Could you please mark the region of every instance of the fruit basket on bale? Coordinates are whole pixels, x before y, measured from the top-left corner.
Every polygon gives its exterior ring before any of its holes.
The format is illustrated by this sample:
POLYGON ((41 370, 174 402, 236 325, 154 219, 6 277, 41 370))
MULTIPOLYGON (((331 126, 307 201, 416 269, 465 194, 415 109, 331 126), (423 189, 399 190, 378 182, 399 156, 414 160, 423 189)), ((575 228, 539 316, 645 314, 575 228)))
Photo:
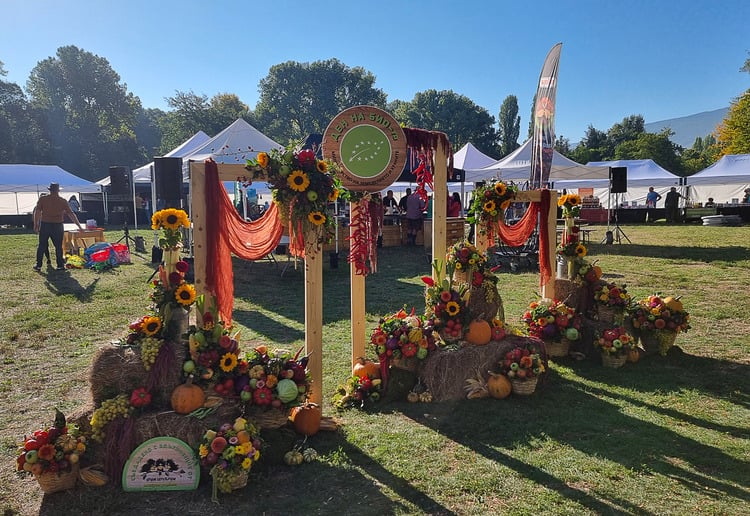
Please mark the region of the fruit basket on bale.
POLYGON ((520 395, 530 395, 535 392, 539 379, 544 375, 547 369, 538 346, 532 342, 528 342, 522 345, 517 346, 506 353, 503 359, 499 364, 500 368, 500 372, 508 377, 511 383, 513 393, 520 395))
POLYGON ((571 342, 579 339, 582 322, 582 318, 575 310, 564 303, 554 300, 543 299, 531 303, 521 319, 525 326, 528 334, 543 341, 545 349, 541 350, 542 354, 546 354, 552 357, 563 357, 568 355, 571 342))
POLYGON ((610 282, 599 282, 596 286, 593 294, 594 300, 592 314, 600 323, 609 327, 622 324, 624 320, 625 312, 631 303, 631 296, 628 294, 625 283, 620 285, 610 282))
POLYGON ((689 314, 685 311, 682 303, 679 299, 671 296, 665 297, 655 294, 640 300, 637 304, 631 305, 628 312, 628 319, 635 333, 639 335, 641 344, 646 355, 659 353, 664 357, 674 344, 678 333, 687 331, 691 328, 689 314))

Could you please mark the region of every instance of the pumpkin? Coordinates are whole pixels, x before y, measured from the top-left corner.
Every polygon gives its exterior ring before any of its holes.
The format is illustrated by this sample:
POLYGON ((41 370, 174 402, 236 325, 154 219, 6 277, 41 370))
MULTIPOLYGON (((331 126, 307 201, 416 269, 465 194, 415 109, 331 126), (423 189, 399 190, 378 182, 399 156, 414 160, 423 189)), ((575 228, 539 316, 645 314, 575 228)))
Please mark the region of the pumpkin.
POLYGON ((202 388, 192 383, 194 375, 190 375, 185 383, 177 386, 173 391, 171 397, 171 405, 175 412, 179 414, 188 414, 202 406, 205 400, 205 394, 202 388))
POLYGON ((480 319, 475 319, 469 324, 469 328, 465 338, 469 343, 476 345, 485 345, 490 342, 492 335, 492 331, 490 325, 486 320, 480 319))
POLYGON ((675 298, 670 296, 663 299, 664 304, 671 310, 677 312, 682 312, 684 307, 682 303, 679 299, 679 297, 675 298))
POLYGON ((491 397, 498 399, 504 399, 510 395, 512 387, 510 380, 504 375, 491 372, 486 384, 487 389, 491 397))
POLYGON ((592 268, 594 272, 594 274, 597 280, 599 280, 602 276, 603 273, 601 267, 597 265, 594 265, 592 268))
POLYGON ((352 375, 360 378, 367 376, 371 379, 380 378, 380 368, 379 364, 361 357, 357 357, 352 370, 352 375))
POLYGON ((295 431, 300 434, 308 436, 314 435, 320 430, 320 426, 322 414, 322 410, 317 404, 307 402, 292 409, 290 415, 295 431))
POLYGON ((627 362, 634 363, 638 362, 640 358, 640 351, 637 347, 630 349, 627 353, 627 362))

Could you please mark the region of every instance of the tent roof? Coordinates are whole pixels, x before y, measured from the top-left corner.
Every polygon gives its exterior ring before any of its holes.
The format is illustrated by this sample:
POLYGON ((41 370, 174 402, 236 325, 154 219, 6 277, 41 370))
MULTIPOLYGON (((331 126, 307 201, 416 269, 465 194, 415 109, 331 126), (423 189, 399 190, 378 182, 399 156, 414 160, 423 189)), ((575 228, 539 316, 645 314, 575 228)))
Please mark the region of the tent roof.
MULTIPOLYGON (((530 178, 532 143, 530 138, 517 149, 505 157, 485 167, 473 170, 466 170, 466 182, 474 182, 483 180, 494 176, 498 176, 505 180, 526 181, 530 178)), ((602 169, 580 164, 554 150, 550 175, 551 181, 570 179, 608 179, 608 171, 604 172, 602 169)))
POLYGON ((687 178, 688 185, 706 184, 721 185, 721 184, 750 183, 750 154, 740 154, 738 155, 726 155, 710 166, 687 178))
POLYGON ((196 161, 202 161, 212 157, 217 163, 243 163, 248 159, 254 158, 261 151, 267 152, 273 149, 283 150, 283 146, 270 139, 243 119, 238 119, 212 138, 200 146, 188 155, 183 156, 183 169, 187 168, 187 160, 196 161))
POLYGON ((477 169, 485 167, 497 162, 497 160, 486 155, 480 151, 470 142, 468 142, 459 150, 454 155, 454 168, 463 170, 470 169, 477 169))
POLYGON ((56 165, 4 164, 0 164, 0 192, 46 192, 50 183, 59 183, 62 191, 85 193, 100 192, 102 188, 98 184, 88 181, 68 172, 56 165))
POLYGON ((666 170, 650 159, 644 159, 640 160, 624 160, 589 162, 586 166, 599 167, 627 167, 627 182, 628 186, 667 186, 678 185, 680 181, 680 177, 666 170))

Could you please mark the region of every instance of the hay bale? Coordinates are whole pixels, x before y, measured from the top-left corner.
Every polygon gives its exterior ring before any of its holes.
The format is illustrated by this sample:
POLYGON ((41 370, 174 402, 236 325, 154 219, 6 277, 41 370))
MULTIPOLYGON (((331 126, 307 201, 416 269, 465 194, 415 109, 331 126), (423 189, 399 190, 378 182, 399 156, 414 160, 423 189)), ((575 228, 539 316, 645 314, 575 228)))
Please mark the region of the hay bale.
POLYGON ((585 309, 587 289, 583 286, 573 281, 558 278, 554 280, 555 298, 568 306, 573 308, 577 311, 582 313, 585 309))
POLYGON ((493 341, 483 346, 468 345, 457 349, 440 349, 428 356, 423 362, 420 373, 420 377, 422 381, 432 393, 434 401, 447 401, 464 399, 466 394, 464 390, 465 380, 480 374, 486 378, 488 370, 493 370, 506 353, 515 347, 524 345, 531 339, 524 337, 511 335, 500 341, 493 341))
POLYGON ((155 437, 168 436, 177 438, 185 442, 192 447, 196 447, 200 442, 207 429, 216 429, 225 423, 232 423, 240 414, 238 405, 230 403, 224 403, 213 412, 204 418, 200 419, 186 415, 178 414, 174 411, 150 412, 136 416, 135 432, 137 444, 139 444, 155 437))
POLYGON ((502 300, 498 292, 496 284, 490 287, 485 283, 479 286, 471 286, 469 292, 468 308, 471 319, 483 319, 489 322, 496 318, 504 321, 504 310, 502 300))
POLYGON ((89 374, 89 382, 93 401, 96 406, 100 405, 102 401, 116 396, 122 393, 129 393, 133 390, 146 384, 147 374, 138 352, 133 348, 109 344, 98 350, 93 359, 89 374))

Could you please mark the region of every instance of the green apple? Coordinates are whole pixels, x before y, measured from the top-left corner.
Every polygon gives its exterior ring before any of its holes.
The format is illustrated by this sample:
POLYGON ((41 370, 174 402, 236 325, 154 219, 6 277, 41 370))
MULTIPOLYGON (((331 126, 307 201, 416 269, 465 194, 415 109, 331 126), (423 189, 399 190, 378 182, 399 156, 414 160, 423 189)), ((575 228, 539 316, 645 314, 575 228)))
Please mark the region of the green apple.
POLYGON ((309 201, 314 202, 318 197, 318 193, 313 190, 308 190, 306 195, 309 201))
POLYGON ((279 169, 279 174, 283 177, 284 177, 288 176, 291 172, 291 168, 287 165, 282 165, 279 169))
POLYGON ((194 361, 190 360, 187 361, 183 363, 183 371, 186 373, 190 373, 194 371, 196 366, 194 361))

